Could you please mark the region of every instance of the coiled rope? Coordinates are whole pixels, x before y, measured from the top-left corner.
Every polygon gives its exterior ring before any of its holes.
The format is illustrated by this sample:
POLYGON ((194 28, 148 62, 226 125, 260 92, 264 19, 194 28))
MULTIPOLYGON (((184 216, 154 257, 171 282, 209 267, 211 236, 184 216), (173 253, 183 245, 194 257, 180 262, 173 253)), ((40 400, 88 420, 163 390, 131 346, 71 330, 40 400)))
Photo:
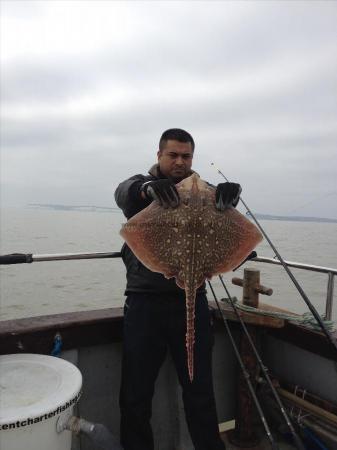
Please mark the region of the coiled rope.
MULTIPOLYGON (((246 312, 255 314, 260 315, 273 317, 283 319, 303 326, 316 331, 321 331, 321 328, 316 319, 311 312, 307 312, 299 315, 290 314, 286 312, 266 310, 245 305, 238 301, 237 297, 232 297, 232 301, 236 304, 235 305, 238 309, 246 312)), ((324 324, 329 331, 332 332, 336 330, 336 325, 334 321, 330 320, 325 320, 324 316, 320 316, 324 324)), ((222 298, 223 301, 230 305, 230 299, 226 298, 222 298)))

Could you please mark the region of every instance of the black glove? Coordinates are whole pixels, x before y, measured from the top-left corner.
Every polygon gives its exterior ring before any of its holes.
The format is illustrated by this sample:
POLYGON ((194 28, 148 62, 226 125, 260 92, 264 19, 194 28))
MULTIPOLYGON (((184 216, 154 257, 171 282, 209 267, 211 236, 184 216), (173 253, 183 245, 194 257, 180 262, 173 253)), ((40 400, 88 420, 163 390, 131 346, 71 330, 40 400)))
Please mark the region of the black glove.
POLYGON ((221 183, 217 185, 216 192, 216 208, 221 211, 223 211, 228 208, 237 206, 242 189, 240 184, 227 182, 225 183, 221 183))
POLYGON ((159 204, 165 208, 173 207, 172 208, 179 206, 179 195, 175 186, 172 182, 167 179, 162 179, 160 180, 147 182, 142 185, 141 190, 145 195, 147 199, 152 200, 156 200, 159 204))

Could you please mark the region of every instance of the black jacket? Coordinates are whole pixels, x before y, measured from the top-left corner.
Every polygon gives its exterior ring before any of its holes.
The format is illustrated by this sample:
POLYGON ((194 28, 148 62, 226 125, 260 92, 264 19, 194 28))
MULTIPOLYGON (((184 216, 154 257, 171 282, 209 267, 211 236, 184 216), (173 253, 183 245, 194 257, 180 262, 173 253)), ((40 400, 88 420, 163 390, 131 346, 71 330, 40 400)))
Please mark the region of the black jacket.
MULTIPOLYGON (((185 297, 185 291, 176 285, 174 278, 166 279, 162 274, 150 271, 141 263, 125 243, 122 248, 122 258, 127 270, 127 283, 125 295, 136 292, 164 294, 185 297)), ((141 174, 135 175, 119 184, 115 192, 115 199, 117 204, 122 210, 127 219, 129 219, 149 205, 152 201, 141 199, 140 189, 143 183, 150 181, 166 178, 160 171, 156 163, 149 171, 149 175, 143 175, 141 174)), ((198 290, 198 292, 206 292, 204 283, 198 290)))

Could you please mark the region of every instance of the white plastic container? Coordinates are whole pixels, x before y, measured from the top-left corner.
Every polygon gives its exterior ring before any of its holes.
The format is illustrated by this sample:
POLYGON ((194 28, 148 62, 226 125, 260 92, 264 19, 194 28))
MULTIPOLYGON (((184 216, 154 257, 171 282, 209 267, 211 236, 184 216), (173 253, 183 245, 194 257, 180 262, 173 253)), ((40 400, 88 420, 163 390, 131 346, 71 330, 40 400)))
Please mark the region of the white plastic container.
POLYGON ((64 420, 73 413, 73 407, 80 397, 82 385, 82 375, 76 366, 62 359, 50 356, 31 354, 0 355, 0 450, 71 450, 71 432, 66 430, 58 434, 56 428, 57 422, 60 418, 64 420))

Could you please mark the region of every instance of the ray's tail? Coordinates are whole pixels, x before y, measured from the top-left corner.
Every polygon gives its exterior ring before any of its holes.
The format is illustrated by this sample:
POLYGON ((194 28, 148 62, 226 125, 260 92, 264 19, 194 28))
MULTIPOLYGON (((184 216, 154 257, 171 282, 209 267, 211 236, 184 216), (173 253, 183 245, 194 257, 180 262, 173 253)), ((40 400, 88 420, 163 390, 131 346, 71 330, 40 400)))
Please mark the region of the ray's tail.
POLYGON ((186 342, 188 370, 189 376, 191 382, 193 381, 194 371, 194 353, 195 331, 195 306, 196 290, 190 290, 192 291, 186 289, 186 342))

